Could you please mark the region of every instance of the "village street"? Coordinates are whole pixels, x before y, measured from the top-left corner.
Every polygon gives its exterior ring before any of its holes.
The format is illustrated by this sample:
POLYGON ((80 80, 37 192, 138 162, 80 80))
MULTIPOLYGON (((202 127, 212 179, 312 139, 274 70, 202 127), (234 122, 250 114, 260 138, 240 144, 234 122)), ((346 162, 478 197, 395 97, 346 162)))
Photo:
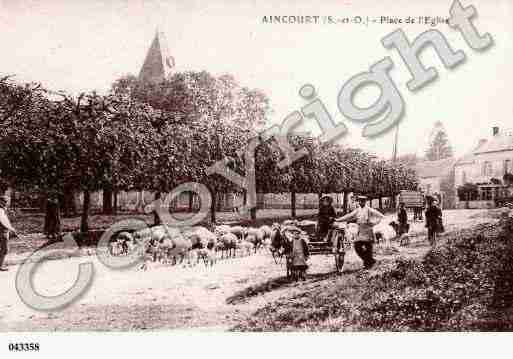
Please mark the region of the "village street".
MULTIPOLYGON (((343 275, 339 276, 331 273, 334 265, 332 256, 315 256, 310 259, 309 277, 305 283, 290 283, 282 279, 285 273, 284 265, 276 265, 269 253, 265 250, 255 255, 220 261, 212 268, 206 268, 201 264, 193 268, 155 264, 145 272, 135 268, 123 271, 115 271, 105 268, 94 256, 48 261, 40 267, 34 279, 38 291, 44 295, 55 295, 69 287, 74 281, 79 263, 93 261, 95 269, 95 276, 91 287, 84 296, 64 310, 50 313, 35 312, 24 305, 16 293, 15 282, 17 266, 11 266, 9 271, 0 274, 0 280, 3 286, 0 302, 0 331, 108 330, 155 329, 193 329, 226 330, 252 314, 259 308, 283 296, 289 296, 299 290, 320 285, 320 281, 344 281, 346 277, 360 274, 361 263, 353 251, 348 253, 343 275), (242 293, 251 293, 258 290, 258 295, 251 295, 245 300, 230 301, 230 298, 242 293)), ((393 249, 380 246, 376 249, 378 264, 370 273, 383 271, 393 265, 396 258, 403 257, 422 257, 428 250, 422 221, 412 225, 413 236, 410 246, 400 247, 395 245, 393 249)), ((453 210, 444 212, 444 220, 448 232, 480 223, 497 221, 486 216, 486 210, 453 210)))

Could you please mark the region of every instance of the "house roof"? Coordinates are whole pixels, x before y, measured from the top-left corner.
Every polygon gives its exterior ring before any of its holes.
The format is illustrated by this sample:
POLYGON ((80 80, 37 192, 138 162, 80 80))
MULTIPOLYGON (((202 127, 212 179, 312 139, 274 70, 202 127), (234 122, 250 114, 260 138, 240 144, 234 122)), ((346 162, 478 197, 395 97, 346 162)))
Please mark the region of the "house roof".
POLYGON ((426 161, 418 162, 413 168, 417 173, 420 178, 441 177, 449 173, 452 168, 456 162, 456 158, 447 158, 442 160, 434 161, 426 161))
POLYGON ((493 152, 509 151, 513 150, 513 136, 508 133, 499 133, 493 137, 481 146, 474 150, 474 154, 479 154, 493 152))

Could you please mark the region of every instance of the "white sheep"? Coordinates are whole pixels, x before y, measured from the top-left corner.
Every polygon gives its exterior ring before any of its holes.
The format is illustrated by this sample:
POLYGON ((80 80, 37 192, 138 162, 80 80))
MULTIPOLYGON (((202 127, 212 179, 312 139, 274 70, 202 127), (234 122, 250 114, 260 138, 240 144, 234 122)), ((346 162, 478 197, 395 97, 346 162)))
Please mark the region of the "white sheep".
POLYGON ((256 228, 248 227, 244 233, 243 239, 252 243, 253 243, 255 252, 262 247, 264 241, 265 235, 264 231, 259 228, 256 228))
POLYGON ((377 243, 379 243, 381 239, 383 241, 389 246, 391 245, 391 241, 395 238, 396 238, 397 234, 393 227, 389 224, 382 222, 380 222, 380 223, 372 227, 373 234, 377 243))
POLYGON ((236 243, 236 248, 239 249, 241 254, 243 255, 245 254, 249 256, 250 255, 251 255, 255 248, 254 244, 250 241, 246 240, 241 240, 236 243))

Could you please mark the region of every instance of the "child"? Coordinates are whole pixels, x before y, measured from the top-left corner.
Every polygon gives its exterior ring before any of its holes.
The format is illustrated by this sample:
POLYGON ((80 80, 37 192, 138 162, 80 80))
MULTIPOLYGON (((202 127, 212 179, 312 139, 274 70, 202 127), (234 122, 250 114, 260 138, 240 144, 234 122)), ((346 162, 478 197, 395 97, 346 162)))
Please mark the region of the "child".
POLYGON ((309 255, 308 246, 305 240, 301 236, 301 231, 297 228, 290 228, 288 233, 292 236, 292 241, 290 251, 290 262, 292 275, 295 280, 306 280, 306 271, 308 267, 307 262, 309 255))

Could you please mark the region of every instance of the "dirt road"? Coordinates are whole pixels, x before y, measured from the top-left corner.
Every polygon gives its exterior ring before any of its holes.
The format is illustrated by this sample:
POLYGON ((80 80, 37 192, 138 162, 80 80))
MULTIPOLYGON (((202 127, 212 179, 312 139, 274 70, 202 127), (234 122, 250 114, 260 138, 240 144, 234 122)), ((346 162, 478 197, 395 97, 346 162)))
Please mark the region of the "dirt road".
MULTIPOLYGON (((10 272, 0 273, 0 281, 3 287, 0 302, 0 331, 122 330, 165 329, 226 330, 266 304, 322 280, 344 280, 344 274, 337 278, 332 272, 334 264, 331 256, 316 256, 310 259, 309 280, 301 283, 289 283, 283 279, 284 267, 276 264, 268 253, 263 252, 252 256, 220 261, 212 268, 205 268, 202 264, 194 268, 173 267, 157 264, 142 272, 135 268, 122 271, 114 271, 105 267, 94 257, 86 257, 49 261, 41 266, 34 279, 38 290, 45 295, 54 295, 68 288, 74 281, 79 263, 94 262, 95 272, 93 284, 83 297, 64 310, 50 313, 44 313, 31 310, 20 301, 15 288, 16 267, 11 267, 10 272), (245 300, 230 300, 239 297, 245 300)), ((374 270, 379 271, 384 269, 398 257, 420 257, 429 250, 425 241, 422 223, 415 223, 412 232, 419 234, 409 246, 393 249, 381 247, 376 250, 379 263, 374 270)), ((444 215, 448 231, 491 220, 483 216, 484 211, 446 211, 444 215)), ((361 268, 361 263, 354 253, 349 252, 344 269, 346 273, 351 273, 361 268)))

